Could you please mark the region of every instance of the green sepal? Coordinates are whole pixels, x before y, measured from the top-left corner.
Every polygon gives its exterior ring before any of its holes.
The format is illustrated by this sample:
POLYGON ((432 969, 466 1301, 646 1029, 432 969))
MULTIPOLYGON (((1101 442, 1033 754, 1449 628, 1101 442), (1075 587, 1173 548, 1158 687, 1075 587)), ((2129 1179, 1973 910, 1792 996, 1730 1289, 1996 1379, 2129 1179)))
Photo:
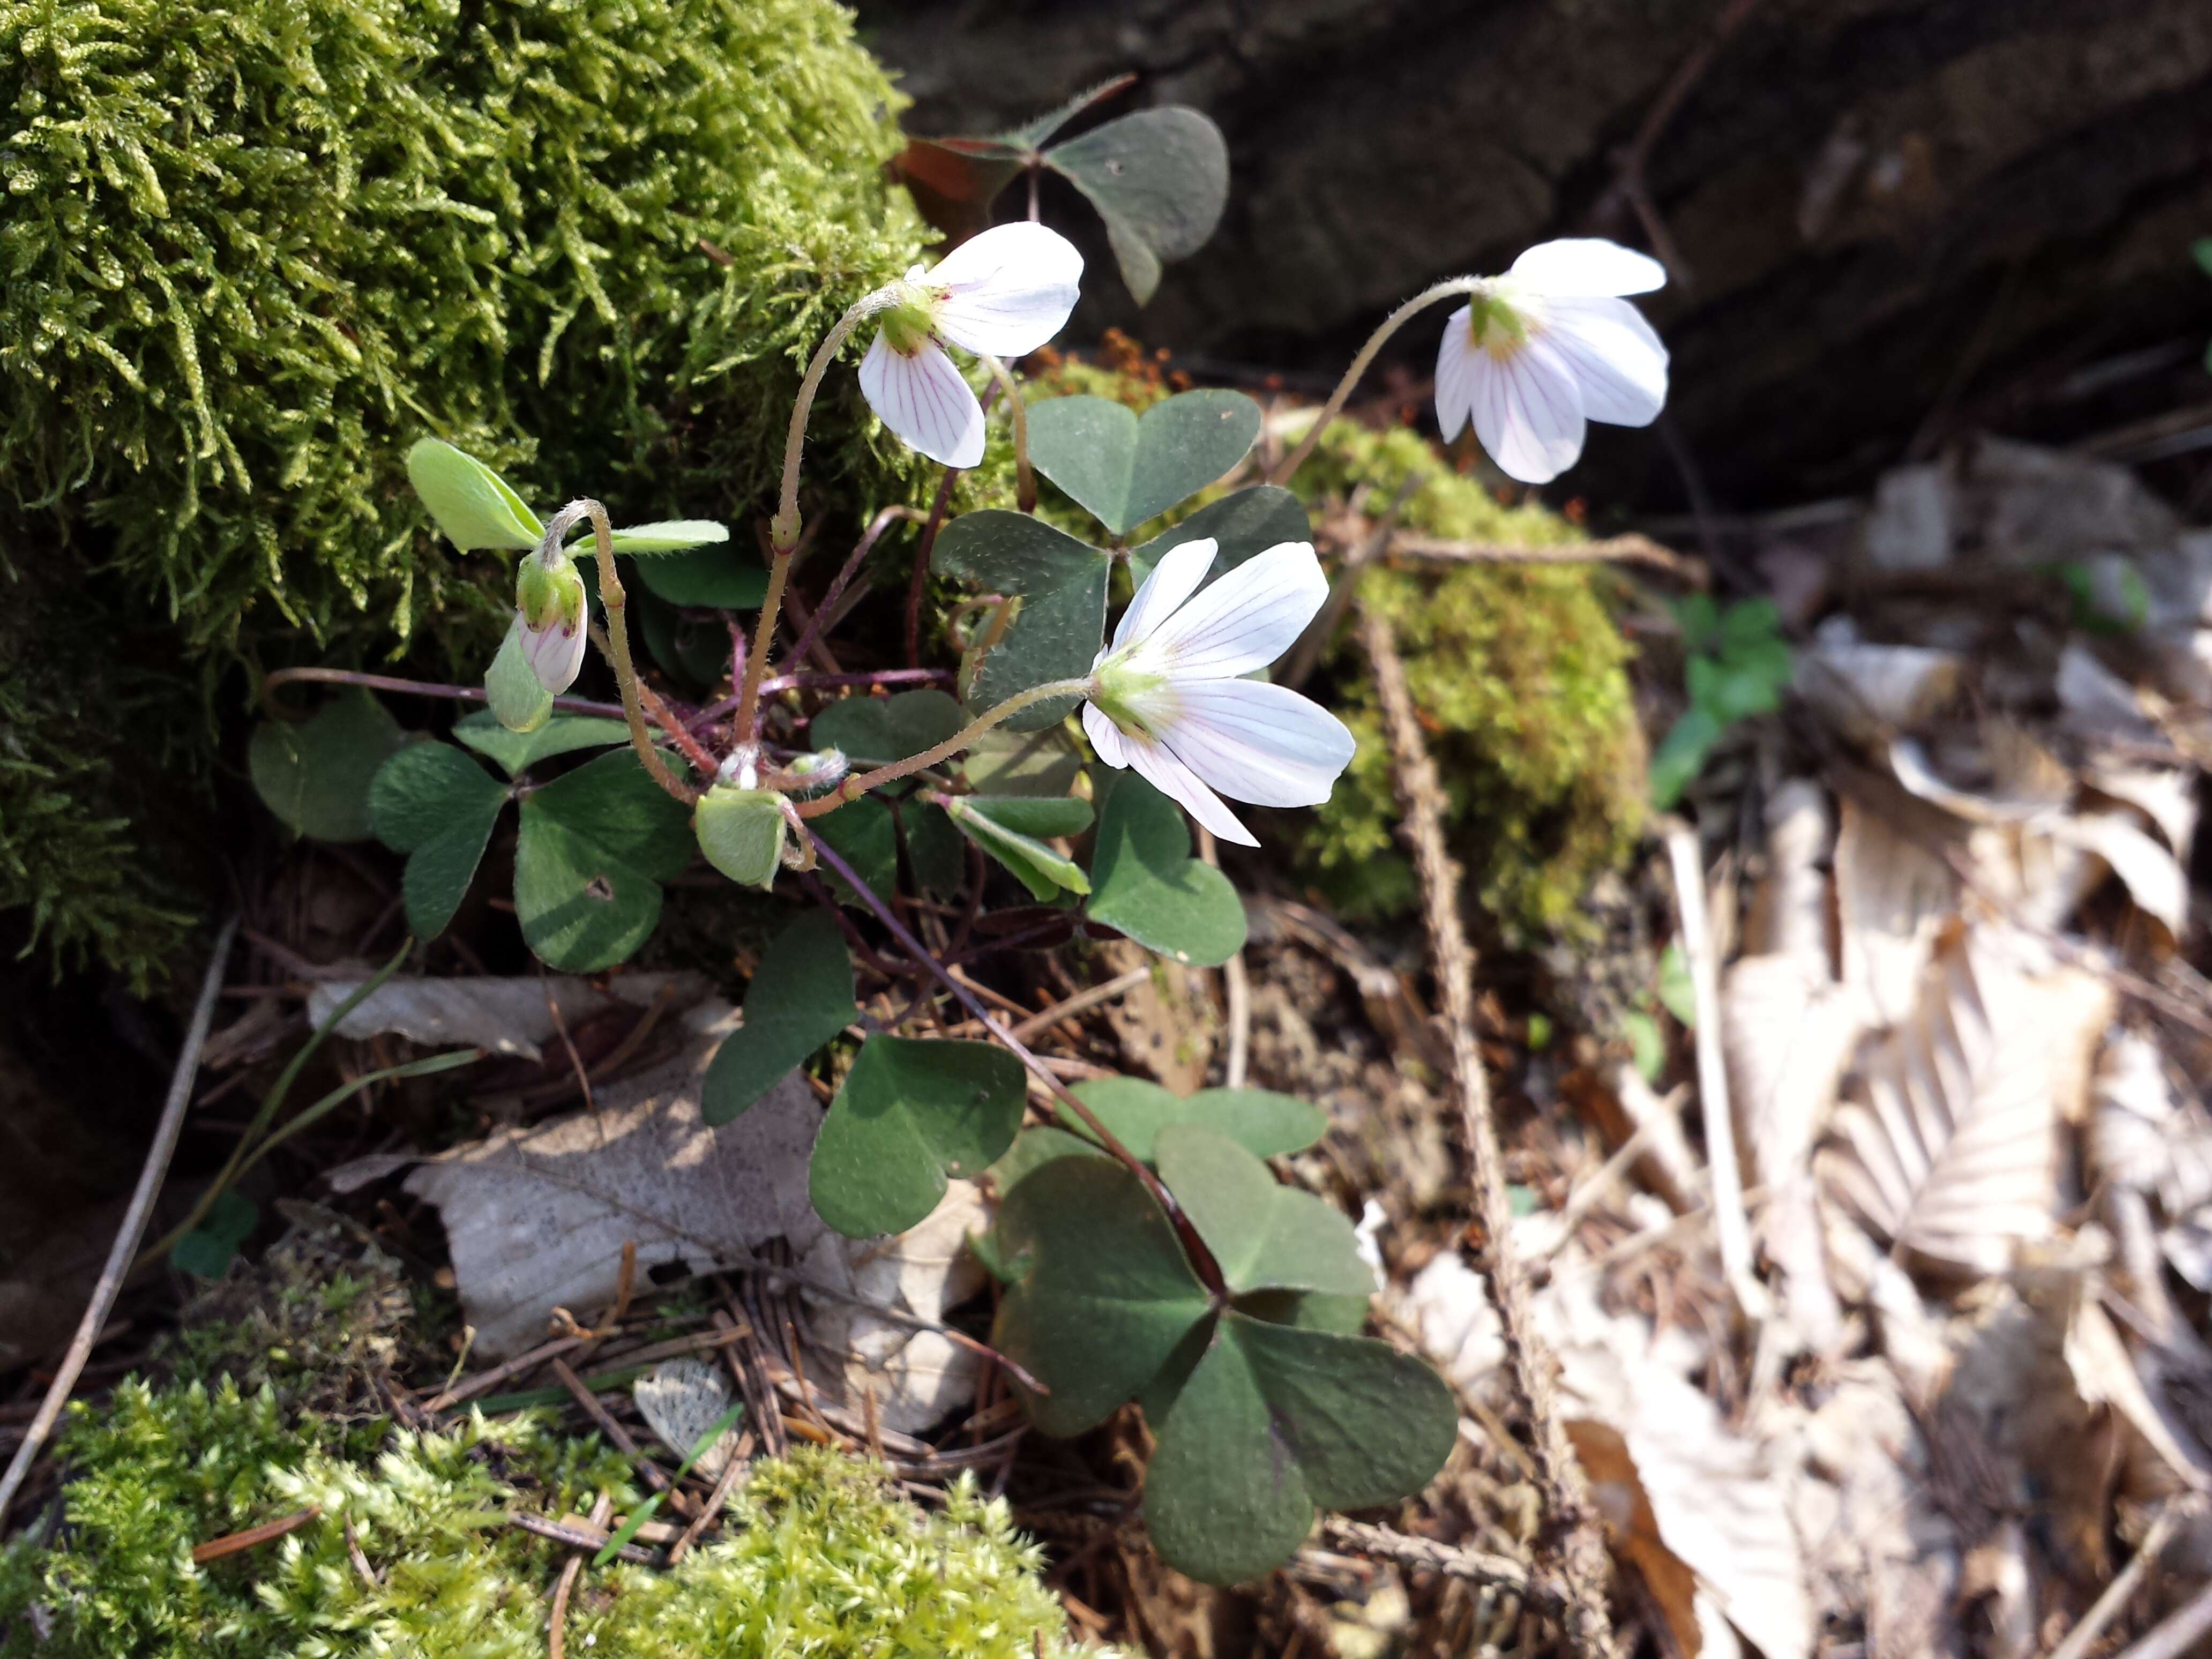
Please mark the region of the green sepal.
POLYGON ((694 809, 694 830, 699 847, 709 863, 734 882, 765 890, 771 886, 781 866, 789 830, 781 795, 773 791, 719 782, 711 787, 694 809))
POLYGON ((423 438, 410 449, 405 464, 411 483, 441 531, 463 552, 491 549, 524 550, 536 547, 544 536, 544 526, 515 491, 492 469, 441 439, 423 438))
POLYGON ((523 651, 521 618, 516 617, 483 678, 490 712, 503 727, 519 733, 534 732, 547 724, 553 712, 554 695, 543 685, 523 651))

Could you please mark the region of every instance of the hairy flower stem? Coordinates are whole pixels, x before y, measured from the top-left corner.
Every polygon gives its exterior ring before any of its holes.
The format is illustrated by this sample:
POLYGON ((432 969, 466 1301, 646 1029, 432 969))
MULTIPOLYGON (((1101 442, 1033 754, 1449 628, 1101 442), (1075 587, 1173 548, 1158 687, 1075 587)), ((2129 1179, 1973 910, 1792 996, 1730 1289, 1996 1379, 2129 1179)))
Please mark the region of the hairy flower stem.
POLYGON ((1419 313, 1438 301, 1474 293, 1486 279, 1464 276, 1441 282, 1406 301, 1387 317, 1362 347, 1304 438, 1273 472, 1268 482, 1279 485, 1285 483, 1314 448, 1325 428, 1340 413, 1346 402, 1382 347, 1404 324, 1419 313))
POLYGON ((571 504, 556 521, 567 514, 579 512, 589 516, 593 530, 601 605, 605 616, 608 656, 616 673, 632 744, 649 775, 666 793, 688 805, 698 799, 699 793, 677 778, 655 748, 647 726, 638 681, 629 652, 626 625, 626 598, 614 561, 611 522, 603 504, 588 497, 571 504))
POLYGON ((797 498, 805 428, 818 387, 838 349, 859 324, 889 303, 886 292, 880 290, 864 296, 835 323, 808 365, 795 399, 785 447, 779 509, 770 526, 772 554, 784 559, 796 548, 801 526, 797 498))
POLYGON ((850 885, 911 959, 935 978, 993 1037, 1014 1054, 1054 1097, 1055 1115, 1072 1115, 1087 1128, 1094 1141, 1127 1168, 1170 1218, 1202 1283, 1215 1297, 1225 1296, 1225 1281, 1218 1265, 1157 1176, 1080 1101, 975 993, 959 982, 833 848, 809 831, 817 858, 850 885))
POLYGON ((1030 460, 1027 437, 1025 403, 1008 368, 1000 359, 988 353, 977 353, 978 359, 988 367, 1006 398, 1009 406, 1017 477, 1017 506, 1024 514, 1035 512, 1036 491, 1030 460))
POLYGON ((1086 677, 1049 682, 1014 695, 980 716, 963 730, 929 750, 867 772, 854 775, 832 792, 796 806, 802 817, 817 816, 854 800, 868 790, 933 766, 964 750, 981 736, 1025 708, 1057 697, 1089 696, 1096 688, 1092 677, 1086 677))
MULTIPOLYGON (((489 700, 484 687, 410 681, 403 678, 314 666, 296 666, 270 671, 262 682, 263 701, 274 718, 288 720, 307 717, 286 711, 271 695, 281 685, 298 682, 337 684, 400 695, 410 695, 483 705, 489 700)), ((607 718, 623 718, 622 706, 564 696, 554 698, 553 708, 560 712, 607 718)))
POLYGON ((757 734, 757 718, 760 689, 773 644, 775 629, 793 558, 792 551, 780 548, 772 550, 769 581, 738 694, 734 721, 734 735, 738 743, 754 742, 757 734))

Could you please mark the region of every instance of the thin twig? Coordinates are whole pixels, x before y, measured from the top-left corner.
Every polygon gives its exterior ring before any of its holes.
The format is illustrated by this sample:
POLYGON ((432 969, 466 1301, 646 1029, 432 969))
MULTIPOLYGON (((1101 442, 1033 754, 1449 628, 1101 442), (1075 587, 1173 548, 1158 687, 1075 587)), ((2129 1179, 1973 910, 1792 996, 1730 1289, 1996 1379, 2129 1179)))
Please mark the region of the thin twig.
POLYGON ((1541 1611, 1557 1614, 1565 1605, 1559 1588, 1532 1575, 1520 1562, 1509 1558, 1408 1534, 1387 1527, 1357 1522, 1332 1515, 1322 1518, 1322 1533, 1330 1543, 1372 1559, 1389 1560, 1416 1571, 1429 1571, 1509 1591, 1541 1611))
POLYGON ((2212 1584, 2207 1584, 2174 1613, 2152 1629, 2142 1639, 2125 1650, 2118 1659, 2180 1659, 2193 1650, 2198 1640, 2212 1629, 2212 1584))
MULTIPOLYGON (((1091 987, 1021 1021, 1010 1029, 1016 1038, 1026 1042, 1058 1024, 1111 1001, 1149 981, 1152 970, 1148 965, 1132 969, 1110 980, 1091 987)), ((975 988, 990 996, 989 989, 978 984, 975 988)))
POLYGON ((1486 1285, 1499 1315, 1513 1391, 1530 1425, 1533 1455, 1565 1583, 1566 1632, 1588 1653, 1607 1659, 1615 1651, 1605 1595, 1608 1559, 1553 1390, 1552 1358, 1534 1322, 1530 1293, 1511 1239, 1512 1213, 1488 1088, 1474 1032, 1474 957, 1461 917, 1459 872, 1446 849, 1443 793, 1424 738, 1390 623, 1382 613, 1364 605, 1360 607, 1361 640, 1374 670, 1423 897, 1423 908, 1449 1036, 1486 1261, 1486 1285))
POLYGON ((149 1221, 178 1141, 222 986, 227 959, 240 920, 234 914, 217 933, 195 1009, 174 1067, 168 1094, 137 1186, 82 1319, 45 1396, 0 1484, 0 1522, 24 1482, 37 1455, 60 1415, 113 1308, 149 1221))
MULTIPOLYGON (((1251 1016, 1250 986, 1243 948, 1240 946, 1222 965, 1224 996, 1228 1036, 1223 1085, 1232 1090, 1245 1087, 1249 1068, 1251 1016)), ((1196 830, 1200 856, 1207 866, 1218 869, 1218 849, 1212 833, 1200 824, 1196 830)))
MULTIPOLYGON (((508 1511, 503 1518, 509 1524, 570 1548, 597 1552, 609 1540, 604 1531, 562 1523, 526 1510, 508 1511)), ((617 1551, 617 1559, 647 1566, 659 1565, 663 1559, 655 1552, 630 1543, 617 1551)))
POLYGON ((544 980, 541 969, 541 978, 546 1006, 556 1034, 571 1063, 587 1111, 597 1111, 587 1068, 570 1035, 550 980, 544 980))
POLYGON ((492 1390, 501 1382, 526 1373, 583 1345, 588 1337, 564 1336, 555 1339, 444 1391, 423 1404, 422 1409, 432 1415, 492 1390))
MULTIPOLYGON (((586 1562, 580 1550, 573 1553, 563 1566, 552 1598, 548 1626, 548 1659, 564 1659, 566 1617, 569 1599, 586 1562)), ((604 1533, 612 1515, 611 1496, 604 1490, 598 1494, 589 1517, 592 1528, 604 1533)))
POLYGON ((1692 981, 1696 1017, 1694 1036, 1701 1113, 1711 1179, 1713 1213, 1723 1274, 1745 1317, 1757 1322, 1767 1316, 1768 1298, 1754 1272, 1723 1044, 1718 964, 1708 921, 1702 856, 1696 832, 1680 820, 1669 820, 1664 834, 1676 891, 1681 946, 1692 981))
POLYGON ((311 1504, 305 1509, 270 1522, 202 1543, 191 1551, 191 1559, 194 1565, 204 1565, 252 1548, 284 1536, 319 1518, 323 1511, 319 1504, 311 1504))
POLYGON ((692 1506, 687 1496, 677 1489, 665 1473, 645 1454, 630 1434, 611 1413, 563 1358, 555 1358, 549 1362, 556 1378, 574 1398, 603 1435, 628 1457, 649 1485, 666 1496, 672 1505, 687 1512, 692 1506))
POLYGON ((2083 1659, 2112 1620, 2123 1610, 2163 1549, 2168 1537, 2191 1506, 2180 1495, 2166 1499, 2130 1560, 2116 1576, 2072 1632, 2050 1656, 2048 1659, 2083 1659))
POLYGON ((1338 572, 1322 608, 1298 639, 1276 681, 1292 690, 1302 689, 1335 635, 1357 592, 1366 568, 1393 547, 1398 517, 1408 501, 1426 483, 1425 475, 1414 470, 1404 478, 1382 514, 1370 523, 1361 516, 1365 533, 1348 541, 1338 572))
POLYGON ((680 1562, 720 1513, 729 1498, 748 1475, 755 1437, 750 1427, 741 1432, 704 1505, 670 1549, 669 1562, 672 1568, 680 1562))
MULTIPOLYGON (((1711 585, 1711 573, 1705 562, 1668 548, 1648 537, 1632 533, 1590 541, 1538 547, 1525 547, 1403 533, 1391 537, 1382 556, 1443 562, 1474 562, 1523 565, 1539 564, 1634 563, 1655 568, 1701 589, 1711 585)), ((1352 543, 1352 536, 1332 526, 1322 532, 1327 538, 1344 545, 1352 543)))

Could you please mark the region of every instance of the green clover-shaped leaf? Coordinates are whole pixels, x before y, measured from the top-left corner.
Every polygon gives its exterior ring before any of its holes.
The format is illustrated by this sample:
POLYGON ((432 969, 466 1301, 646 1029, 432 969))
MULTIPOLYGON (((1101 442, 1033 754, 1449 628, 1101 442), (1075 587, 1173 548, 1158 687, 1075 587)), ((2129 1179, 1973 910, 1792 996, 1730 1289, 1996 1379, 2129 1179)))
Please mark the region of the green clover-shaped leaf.
POLYGON ((259 1222, 259 1208, 251 1200, 227 1188, 216 1194, 198 1226, 179 1237, 170 1249, 168 1257, 172 1267, 203 1278, 221 1279, 227 1273, 232 1261, 259 1222))
POLYGON ((1155 538, 1130 550, 1127 562, 1133 584, 1140 586, 1168 550, 1189 541, 1211 538, 1218 543, 1217 559, 1209 575, 1216 577, 1265 550, 1284 543, 1310 541, 1312 529, 1304 507, 1289 490, 1273 485, 1256 485, 1240 489, 1200 509, 1155 538))
MULTIPOLYGON (((665 535, 653 539, 669 542, 673 550, 641 560, 636 571, 648 592, 676 606, 741 610, 758 607, 765 597, 769 573, 758 559, 716 544, 726 542, 726 532, 719 524, 696 526, 722 532, 702 540, 708 544, 674 542, 665 535)), ((680 526, 650 526, 616 533, 615 543, 618 553, 662 552, 659 547, 636 545, 638 538, 653 532, 672 531, 680 526)))
POLYGON ((1243 458, 1258 435, 1261 417, 1258 403, 1243 392, 1215 389, 1181 393, 1155 404, 1140 416, 1120 402, 1087 396, 1064 397, 1036 403, 1027 412, 1031 462, 1119 538, 1217 480, 1243 458))
POLYGON ((404 750, 383 765, 372 787, 369 801, 375 833, 387 846, 408 855, 401 886, 410 928, 419 939, 430 939, 445 931, 465 897, 510 791, 489 775, 479 763, 449 744, 425 743, 404 750))
MULTIPOLYGON (((809 822, 808 828, 850 866, 863 884, 880 900, 890 901, 897 890, 899 841, 896 823, 889 804, 874 795, 866 795, 809 822)), ((842 876, 826 870, 823 872, 841 902, 861 906, 865 900, 842 876)))
POLYGON ((683 871, 695 848, 689 811, 653 783, 634 753, 625 750, 604 755, 529 794, 522 802, 515 876, 516 912, 527 944, 550 967, 573 973, 602 972, 632 954, 653 931, 663 902, 661 884, 683 871))
POLYGON ((1044 161, 1086 195, 1104 222, 1124 281, 1139 306, 1150 301, 1160 281, 1162 263, 1185 258, 1206 243, 1218 224, 1227 199, 1229 165, 1227 145, 1218 125, 1198 110, 1170 105, 1121 116, 1044 153, 1044 161))
POLYGON ((902 1231, 927 1218, 944 1196, 950 1178, 977 1176, 1006 1149, 1020 1124, 1026 1101, 1024 1067, 1013 1054, 988 1043, 908 1039, 877 1036, 865 1042, 821 1127, 811 1164, 810 1194, 817 1215, 834 1230, 856 1238, 902 1231))
MULTIPOLYGON (((1318 1141, 1328 1127, 1327 1115, 1310 1104, 1286 1095, 1251 1088, 1213 1088, 1181 1097, 1154 1083, 1130 1077, 1087 1079, 1073 1085, 1073 1093, 1136 1158, 1153 1162, 1156 1139, 1164 1129, 1175 1125, 1198 1125, 1226 1137, 1255 1158, 1275 1157, 1304 1150, 1318 1141)), ((1089 1131, 1078 1121, 1067 1125, 1074 1133, 1088 1136, 1089 1131)))
POLYGON ((512 778, 538 762, 585 749, 611 747, 629 741, 628 726, 622 720, 589 716, 557 715, 532 732, 516 732, 502 726, 489 710, 478 710, 455 722, 453 733, 457 741, 495 762, 512 778))
POLYGON ((249 772, 258 795, 276 817, 300 835, 327 842, 366 841, 373 832, 368 807, 369 788, 380 767, 408 740, 387 710, 365 690, 349 688, 305 721, 266 720, 257 726, 248 749, 249 772))
POLYGON ((1189 965, 1214 966, 1226 961, 1244 945, 1247 924, 1242 902, 1223 873, 1190 856, 1190 837, 1179 810, 1148 782, 1133 773, 1118 775, 1099 819, 1090 873, 1092 890, 1086 911, 1091 920, 1121 932, 1141 945, 1189 965))
POLYGON ((1036 732, 1014 732, 1002 726, 986 732, 970 746, 961 766, 961 776, 970 788, 980 793, 1002 795, 1066 796, 1082 767, 1082 756, 1062 726, 1055 725, 1036 732))
POLYGON ((782 931, 767 948, 746 991, 742 1026, 724 1041, 709 1066, 702 1084, 702 1117, 710 1127, 730 1121, 765 1096, 776 1083, 813 1054, 855 1018, 854 975, 846 940, 835 916, 818 909, 802 915, 782 931))
MULTIPOLYGON (((932 568, 940 574, 970 580, 1000 593, 1019 596, 1021 607, 1002 637, 985 658, 972 696, 976 707, 988 707, 1033 685, 1088 674, 1102 646, 1111 556, 1027 514, 991 508, 965 514, 944 528, 933 553, 932 568)), ((1058 725, 1078 700, 1054 699, 1023 711, 1006 723, 1014 732, 1031 732, 1058 725)))
POLYGON ((1146 1526, 1164 1559, 1202 1583, 1234 1583, 1260 1577, 1286 1561, 1311 1530, 1316 1508, 1356 1510, 1392 1502, 1420 1491, 1442 1467, 1455 1440, 1458 1413, 1451 1391, 1428 1365, 1377 1340, 1267 1322, 1231 1309, 1221 1313, 1192 1372, 1154 1430, 1158 1444, 1146 1476, 1146 1526))
POLYGON ((1237 1293, 1285 1290, 1352 1297, 1370 1294, 1376 1287, 1372 1272, 1359 1258, 1352 1223, 1342 1212, 1316 1195, 1280 1185, 1260 1158, 1218 1130, 1188 1121, 1164 1126, 1158 1132, 1154 1150, 1159 1174, 1219 1266, 1229 1289, 1237 1293))
POLYGON ((969 721, 959 703, 946 692, 932 689, 902 692, 887 697, 854 696, 832 703, 816 714, 808 730, 815 750, 841 750, 858 769, 902 760, 935 746, 960 731, 969 721))

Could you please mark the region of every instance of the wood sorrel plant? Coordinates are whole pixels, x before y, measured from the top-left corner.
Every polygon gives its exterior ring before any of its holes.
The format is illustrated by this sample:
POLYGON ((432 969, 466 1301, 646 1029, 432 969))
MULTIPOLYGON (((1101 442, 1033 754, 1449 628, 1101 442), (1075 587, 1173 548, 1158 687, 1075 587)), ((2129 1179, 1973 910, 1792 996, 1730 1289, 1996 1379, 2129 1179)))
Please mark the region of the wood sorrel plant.
MULTIPOLYGON (((852 1026, 867 978, 869 1035, 832 1065, 842 1079, 812 1153, 811 1198, 826 1224, 854 1237, 902 1231, 933 1212, 951 1179, 993 1175, 1000 1209, 978 1253, 1005 1284, 994 1338, 1047 1433, 1076 1434, 1136 1401, 1157 1435, 1146 1518, 1164 1557, 1193 1576, 1226 1583, 1269 1571, 1298 1547, 1319 1507, 1366 1508, 1417 1492, 1441 1466, 1456 1432, 1453 1397, 1427 1366, 1360 1334, 1375 1281, 1339 1211, 1278 1182, 1263 1159, 1311 1146, 1324 1125, 1311 1106, 1260 1090, 1210 1090, 1185 1100, 1130 1078, 1064 1085, 957 969, 1002 951, 1109 930, 1193 966, 1224 963, 1244 942, 1243 906, 1219 871, 1195 859, 1179 805, 1220 839, 1257 844, 1230 802, 1280 808, 1320 804, 1353 755, 1351 734, 1324 708, 1261 678, 1312 623, 1329 593, 1301 506, 1274 483, 1237 489, 1138 544, 1130 538, 1242 463, 1260 430, 1259 407, 1240 392, 1192 391, 1137 414, 1099 398, 1060 397, 1029 409, 1002 362, 1046 343, 1074 306, 1082 261, 1054 231, 1019 222, 994 228, 860 301, 829 330, 808 367, 793 414, 764 574, 732 552, 723 526, 684 522, 615 529, 597 501, 577 500, 542 521, 494 471, 449 446, 426 439, 409 457, 417 491, 456 546, 520 553, 515 619, 480 693, 318 672, 289 674, 485 699, 446 743, 400 744, 356 703, 337 702, 256 759, 265 796, 295 825, 360 826, 408 855, 403 895, 418 937, 450 923, 509 801, 519 809, 514 908, 531 949, 556 969, 599 972, 636 951, 695 849, 728 878, 794 900, 702 1085, 707 1121, 729 1121, 852 1026), (809 410, 847 340, 872 321, 859 383, 890 431, 951 468, 981 459, 987 415, 946 347, 969 351, 989 371, 1012 430, 1022 508, 927 518, 908 590, 908 641, 929 573, 977 589, 947 625, 958 663, 847 673, 825 654, 860 568, 901 510, 878 514, 777 656, 806 534, 799 493, 809 410), (645 583, 726 623, 732 692, 703 708, 670 703, 636 672, 618 555, 634 556, 645 583), (1031 465, 1100 526, 1089 541, 1034 516, 1031 465), (564 700, 591 639, 620 688, 619 710, 564 700), (947 997, 989 1040, 934 1036, 947 997), (1132 592, 1109 640, 1106 616, 1117 580, 1132 592), (1097 763, 1082 793, 1075 714, 1097 763)), ((1664 356, 1618 295, 1650 283, 1641 257, 1601 243, 1534 249, 1506 279, 1457 279, 1395 313, 1355 362, 1325 420, 1387 335, 1423 303, 1462 295, 1438 386, 1510 471, 1565 461, 1585 418, 1629 420, 1664 394, 1664 356)))

